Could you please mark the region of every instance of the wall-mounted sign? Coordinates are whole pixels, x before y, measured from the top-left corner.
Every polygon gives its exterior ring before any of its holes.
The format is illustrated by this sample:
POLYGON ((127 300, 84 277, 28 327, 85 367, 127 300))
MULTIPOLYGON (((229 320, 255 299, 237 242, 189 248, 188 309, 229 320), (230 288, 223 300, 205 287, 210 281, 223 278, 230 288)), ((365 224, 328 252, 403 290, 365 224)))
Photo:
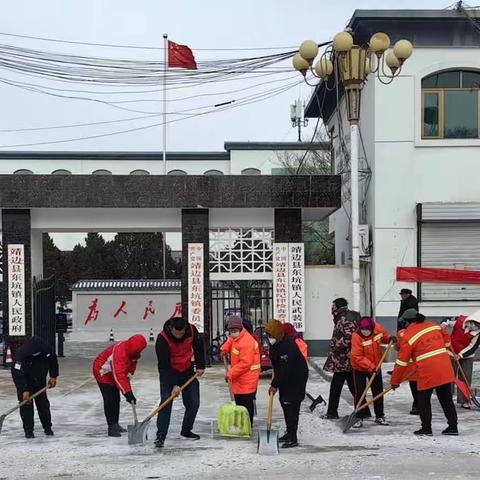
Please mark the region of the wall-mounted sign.
POLYGON ((188 309, 189 323, 193 324, 201 334, 204 332, 204 245, 201 243, 189 243, 188 246, 188 304, 188 309))
POLYGON ((297 331, 301 332, 305 331, 305 305, 304 270, 304 243, 289 243, 289 283, 290 287, 289 294, 289 301, 290 323, 292 323, 297 331))
POLYGON ((273 290, 274 296, 273 300, 274 304, 274 318, 282 322, 288 322, 289 302, 289 250, 288 243, 274 243, 273 270, 273 290))
POLYGON ((7 249, 8 277, 8 310, 9 332, 9 336, 22 336, 26 335, 25 306, 25 290, 24 257, 24 244, 8 244, 7 249))

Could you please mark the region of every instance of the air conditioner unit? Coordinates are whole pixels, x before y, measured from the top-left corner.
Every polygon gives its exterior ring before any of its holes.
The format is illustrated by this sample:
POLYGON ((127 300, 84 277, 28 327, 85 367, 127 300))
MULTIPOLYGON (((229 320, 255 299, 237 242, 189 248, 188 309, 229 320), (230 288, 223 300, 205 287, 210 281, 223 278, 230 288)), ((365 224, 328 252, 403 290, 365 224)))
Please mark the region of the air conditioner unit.
POLYGON ((369 228, 368 224, 362 224, 360 225, 359 226, 359 253, 360 257, 365 257, 370 256, 370 247, 369 228))

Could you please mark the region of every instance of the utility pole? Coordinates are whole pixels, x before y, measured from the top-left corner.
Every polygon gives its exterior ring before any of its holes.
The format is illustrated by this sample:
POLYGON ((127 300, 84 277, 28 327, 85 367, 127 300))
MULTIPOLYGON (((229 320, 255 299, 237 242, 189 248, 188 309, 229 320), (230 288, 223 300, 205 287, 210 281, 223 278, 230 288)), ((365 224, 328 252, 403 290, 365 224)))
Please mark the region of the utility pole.
POLYGON ((305 119, 304 114, 305 104, 299 99, 297 99, 294 104, 290 105, 290 117, 292 124, 292 128, 298 127, 298 141, 301 142, 302 138, 301 133, 302 127, 306 127, 308 124, 308 119, 305 119))

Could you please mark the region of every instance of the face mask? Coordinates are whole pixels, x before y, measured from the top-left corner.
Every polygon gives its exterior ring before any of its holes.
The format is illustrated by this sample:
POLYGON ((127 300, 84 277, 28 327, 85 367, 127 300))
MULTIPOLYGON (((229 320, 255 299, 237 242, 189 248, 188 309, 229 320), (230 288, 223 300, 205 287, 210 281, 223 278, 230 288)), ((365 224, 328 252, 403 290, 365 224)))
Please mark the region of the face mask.
POLYGON ((238 338, 240 334, 240 332, 236 331, 238 332, 234 332, 230 333, 230 336, 233 338, 238 338))
POLYGON ((361 332, 362 336, 367 337, 371 335, 371 331, 369 330, 363 330, 363 329, 359 332, 361 332))
POLYGON ((275 344, 277 340, 274 338, 268 337, 268 342, 269 340, 270 345, 274 345, 275 344))

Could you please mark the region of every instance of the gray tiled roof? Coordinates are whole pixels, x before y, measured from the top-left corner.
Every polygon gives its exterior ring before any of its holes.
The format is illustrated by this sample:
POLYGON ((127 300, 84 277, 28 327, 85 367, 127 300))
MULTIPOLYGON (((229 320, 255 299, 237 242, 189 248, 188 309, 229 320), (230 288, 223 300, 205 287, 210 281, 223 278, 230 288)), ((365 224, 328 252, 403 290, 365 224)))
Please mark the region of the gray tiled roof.
POLYGON ((181 290, 181 280, 173 279, 168 279, 164 280, 160 279, 150 279, 148 280, 82 280, 75 283, 72 287, 72 291, 131 291, 133 290, 140 291, 149 290, 147 291, 158 290, 181 290))

